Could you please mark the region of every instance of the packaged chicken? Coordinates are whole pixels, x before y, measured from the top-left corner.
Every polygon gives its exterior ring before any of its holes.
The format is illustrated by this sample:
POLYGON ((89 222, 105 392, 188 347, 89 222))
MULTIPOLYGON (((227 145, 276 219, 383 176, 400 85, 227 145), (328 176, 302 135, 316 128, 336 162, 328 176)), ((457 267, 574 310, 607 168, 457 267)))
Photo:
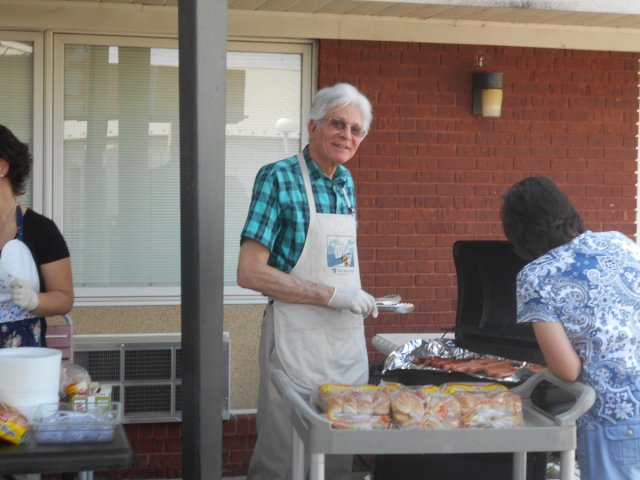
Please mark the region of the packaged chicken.
POLYGON ((452 394, 459 400, 461 407, 461 427, 468 428, 516 428, 522 426, 523 422, 521 398, 518 395, 509 391, 503 392, 480 393, 460 391, 452 394))

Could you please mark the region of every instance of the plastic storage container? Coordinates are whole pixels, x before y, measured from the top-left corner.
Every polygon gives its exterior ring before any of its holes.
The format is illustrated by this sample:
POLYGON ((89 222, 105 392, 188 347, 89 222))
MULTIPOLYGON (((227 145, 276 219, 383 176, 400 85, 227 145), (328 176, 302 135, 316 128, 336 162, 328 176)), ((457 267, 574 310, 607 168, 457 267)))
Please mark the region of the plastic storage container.
POLYGON ((85 411, 76 411, 72 403, 43 404, 39 406, 29 424, 31 434, 36 441, 43 444, 52 443, 107 442, 113 440, 115 427, 121 422, 121 407, 119 402, 112 402, 109 407, 96 406, 85 411))

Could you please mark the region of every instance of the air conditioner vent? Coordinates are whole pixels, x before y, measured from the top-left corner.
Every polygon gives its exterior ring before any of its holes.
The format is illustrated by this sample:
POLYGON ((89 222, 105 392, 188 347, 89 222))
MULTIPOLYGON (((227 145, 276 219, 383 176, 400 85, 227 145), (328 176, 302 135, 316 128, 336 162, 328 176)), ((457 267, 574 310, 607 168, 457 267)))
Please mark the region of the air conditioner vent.
MULTIPOLYGON (((112 388, 112 400, 123 403, 123 423, 140 423, 181 421, 182 407, 182 387, 181 383, 182 369, 181 343, 173 341, 148 343, 137 341, 118 343, 93 343, 88 336, 75 341, 74 362, 86 368, 92 380, 112 388)), ((224 338, 225 381, 223 419, 229 419, 229 340, 227 334, 224 338)))
POLYGON ((131 416, 138 414, 151 415, 170 416, 174 414, 171 403, 172 398, 171 385, 130 385, 125 387, 126 399, 124 407, 124 414, 131 416))
POLYGON ((130 350, 125 353, 125 381, 138 381, 163 380, 175 378, 172 374, 172 368, 175 363, 171 359, 174 349, 164 348, 152 349, 148 349, 130 350))
POLYGON ((90 373, 92 380, 101 383, 107 383, 118 382, 121 377, 121 369, 120 362, 121 354, 118 349, 109 350, 109 349, 89 351, 78 350, 81 346, 76 346, 76 350, 74 353, 74 362, 84 367, 90 373))

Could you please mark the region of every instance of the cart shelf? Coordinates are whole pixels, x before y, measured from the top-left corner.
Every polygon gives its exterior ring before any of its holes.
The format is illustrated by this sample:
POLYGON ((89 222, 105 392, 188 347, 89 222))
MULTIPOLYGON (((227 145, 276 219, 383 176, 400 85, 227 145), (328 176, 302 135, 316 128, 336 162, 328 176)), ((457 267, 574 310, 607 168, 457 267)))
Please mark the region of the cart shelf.
POLYGON ((573 480, 576 442, 575 420, 589 409, 595 400, 595 393, 591 387, 577 382, 570 383, 562 381, 548 371, 544 371, 533 376, 521 385, 511 390, 522 398, 524 425, 516 429, 404 430, 400 429, 365 431, 343 430, 332 429, 331 424, 311 403, 309 392, 295 385, 281 370, 273 372, 273 378, 278 390, 292 410, 294 479, 304 479, 304 453, 310 453, 310 480, 320 480, 324 478, 324 454, 382 454, 487 453, 514 452, 513 480, 526 480, 526 452, 555 451, 560 452, 561 480, 573 480), (550 384, 561 389, 575 400, 569 405, 542 407, 535 404, 532 399, 538 389, 550 384))

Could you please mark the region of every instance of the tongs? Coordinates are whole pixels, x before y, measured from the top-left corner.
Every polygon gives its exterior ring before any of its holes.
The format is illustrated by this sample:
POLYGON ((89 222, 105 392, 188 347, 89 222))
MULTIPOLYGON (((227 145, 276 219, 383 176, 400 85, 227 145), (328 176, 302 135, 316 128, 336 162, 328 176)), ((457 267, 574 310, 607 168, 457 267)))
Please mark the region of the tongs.
POLYGON ((414 305, 410 303, 401 303, 401 296, 397 294, 391 294, 383 297, 376 298, 375 300, 378 311, 390 312, 395 313, 411 313, 414 309, 414 305))

